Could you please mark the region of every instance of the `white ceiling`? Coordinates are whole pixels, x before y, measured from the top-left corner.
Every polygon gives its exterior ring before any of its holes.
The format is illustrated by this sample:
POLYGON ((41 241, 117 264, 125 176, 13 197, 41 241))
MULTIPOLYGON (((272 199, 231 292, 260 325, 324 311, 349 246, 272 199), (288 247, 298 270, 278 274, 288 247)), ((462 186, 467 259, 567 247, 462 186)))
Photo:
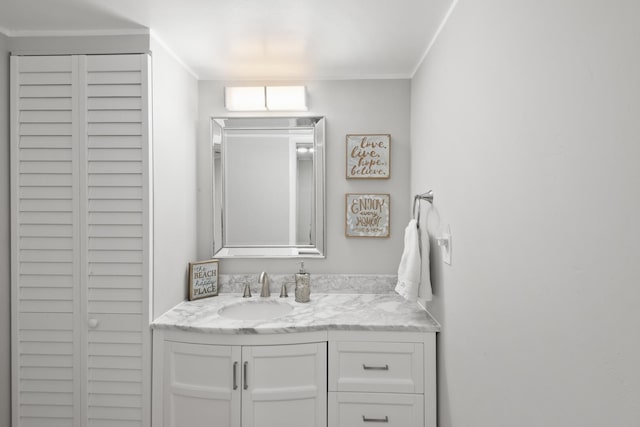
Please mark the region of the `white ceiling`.
POLYGON ((106 34, 120 33, 135 34, 149 31, 170 49, 201 79, 317 79, 358 78, 407 78, 412 76, 456 0, 0 0, 0 30, 11 36, 106 34))

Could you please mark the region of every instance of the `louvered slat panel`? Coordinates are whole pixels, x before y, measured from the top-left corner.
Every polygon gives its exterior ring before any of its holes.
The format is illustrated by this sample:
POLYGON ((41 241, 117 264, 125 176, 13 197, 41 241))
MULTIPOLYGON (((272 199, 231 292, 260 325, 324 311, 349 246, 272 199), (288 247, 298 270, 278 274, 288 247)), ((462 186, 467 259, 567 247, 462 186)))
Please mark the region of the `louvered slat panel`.
POLYGON ((91 97, 140 97, 142 94, 140 85, 130 84, 120 84, 118 85, 90 85, 88 89, 88 95, 91 97))
POLYGON ((119 263, 128 264, 133 263, 138 264, 143 262, 142 255, 140 252, 135 250, 131 251, 114 250, 108 251, 95 250, 90 253, 89 262, 96 263, 119 263))
POLYGON ((39 173, 46 174, 72 174, 72 166, 71 162, 61 161, 30 161, 30 162, 21 163, 19 173, 28 173, 35 174, 39 173))
POLYGON ((90 110, 88 118, 90 123, 142 123, 141 110, 125 110, 121 109, 117 110, 111 109, 113 110, 90 110))
POLYGON ((21 98, 70 98, 72 94, 71 91, 71 85, 20 85, 19 94, 21 98))
POLYGON ((89 304, 89 308, 92 312, 97 313, 103 313, 118 314, 116 313, 133 314, 140 313, 142 309, 142 302, 122 301, 91 301, 89 304))
POLYGON ((89 340, 94 343, 123 343, 138 344, 142 342, 142 333, 138 332, 118 332, 96 331, 90 331, 89 336, 89 340))
POLYGON ((90 72, 88 76, 88 84, 103 84, 107 85, 112 84, 137 84, 141 83, 142 76, 140 71, 118 71, 114 70, 114 71, 101 72, 97 71, 90 72))
MULTIPOLYGON (((23 340, 38 342, 59 342, 66 343, 73 339, 71 331, 57 330, 52 331, 50 330, 22 330, 22 336, 23 340)), ((51 291, 59 291, 59 289, 54 289, 51 291)))
POLYGON ((126 420, 114 419, 110 419, 90 418, 89 422, 88 427, 138 427, 141 425, 141 421, 137 420, 132 421, 126 420))
POLYGON ((94 224, 139 224, 142 219, 142 213, 134 211, 135 212, 96 212, 90 214, 90 222, 94 224))
POLYGON ((61 149, 57 148, 53 149, 41 146, 40 147, 34 146, 36 147, 20 147, 20 153, 21 161, 25 162, 30 161, 72 161, 72 154, 71 147, 61 149))
MULTIPOLYGON (((52 196, 53 197, 44 197, 35 200, 30 198, 21 199, 18 203, 20 204, 20 212, 73 212, 73 204, 72 200, 59 200, 52 196)), ((20 192, 27 190, 24 188, 20 188, 20 192)), ((51 193, 55 195, 53 188, 52 189, 51 193)), ((39 188, 44 191, 44 187, 39 188)))
POLYGON ((52 396, 49 396, 43 393, 26 393, 21 396, 21 400, 23 404, 37 404, 43 399, 49 399, 51 405, 72 405, 73 394, 69 393, 58 393, 52 396))
POLYGON ((73 421, 71 418, 61 419, 52 419, 48 417, 38 418, 26 417, 22 419, 21 427, 64 427, 73 425, 73 421))
POLYGON ((145 79, 144 56, 125 55, 109 57, 87 57, 87 163, 86 170, 87 192, 87 307, 89 317, 97 320, 98 326, 90 331, 88 337, 88 425, 98 427, 112 426, 125 427, 142 425, 144 401, 142 397, 146 366, 144 360, 144 337, 148 330, 142 296, 146 286, 146 240, 145 223, 148 213, 145 203, 145 172, 148 168, 144 159, 144 143, 146 122, 142 99, 145 79))
POLYGON ((139 278, 136 276, 100 276, 94 275, 89 278, 90 293, 92 289, 110 288, 108 289, 131 289, 135 290, 142 289, 139 278))
POLYGON ((21 85, 71 85, 71 74, 67 72, 62 71, 60 72, 22 72, 19 79, 21 85))
POLYGON ((142 250, 143 246, 142 238, 118 238, 103 237, 99 238, 89 238, 89 249, 110 250, 142 250))
POLYGON ((22 98, 19 102, 19 107, 21 111, 48 110, 48 111, 55 110, 72 110, 72 103, 70 98, 22 98))
POLYGON ((120 356, 116 357, 104 356, 90 356, 88 364, 89 368, 101 368, 108 369, 112 367, 117 364, 122 369, 142 369, 143 367, 142 360, 138 357, 124 357, 120 356))
MULTIPOLYGON (((96 148, 91 149, 89 155, 90 167, 92 162, 134 162, 139 163, 142 159, 142 153, 140 148, 132 148, 130 149, 117 147, 119 148, 104 149, 96 148)), ((118 169, 115 173, 121 173, 118 169)))
MULTIPOLYGON (((40 275, 30 275, 22 274, 19 283, 21 287, 61 287, 72 288, 74 283, 73 276, 67 276, 61 275, 49 277, 40 275)), ((25 239, 19 239, 22 241, 25 239)), ((52 238, 47 240, 53 240, 52 238)))
POLYGON ((42 136, 22 135, 20 139, 21 148, 25 149, 30 148, 35 148, 64 149, 71 148, 72 144, 72 137, 69 135, 50 135, 42 136))
POLYGON ((68 224, 66 225, 72 224, 73 217, 71 212, 32 212, 26 211, 28 212, 23 212, 23 224, 68 224))
POLYGON ((12 57, 13 88, 12 93, 12 127, 12 148, 15 152, 12 162, 15 197, 13 201, 15 244, 13 250, 15 272, 14 279, 14 367, 16 378, 14 385, 14 417, 21 426, 72 426, 74 413, 75 374, 73 360, 74 347, 79 339, 75 323, 74 289, 77 285, 77 257, 73 243, 76 233, 73 226, 76 211, 72 199, 76 189, 72 174, 75 156, 73 141, 74 92, 72 84, 74 60, 70 57, 12 57))
POLYGON ((39 174, 22 173, 19 178, 23 187, 46 187, 50 186, 57 187, 71 187, 73 183, 73 177, 69 174, 47 174, 43 173, 39 174))
POLYGON ((30 187, 26 188, 21 188, 19 196, 21 200, 30 199, 60 199, 71 200, 72 196, 72 189, 68 187, 60 187, 56 188, 52 187, 47 187, 46 189, 35 187, 30 187))
POLYGON ((92 200, 113 199, 122 200, 142 200, 142 187, 117 187, 104 186, 100 187, 89 187, 89 199, 92 200))
POLYGON ((142 107, 142 101, 140 97, 120 97, 116 98, 92 98, 88 100, 88 108, 94 111, 99 110, 140 110, 142 107))
POLYGON ((21 304, 22 310, 25 313, 40 313, 44 311, 46 305, 46 312, 51 313, 69 313, 73 312, 73 301, 57 301, 35 300, 23 300, 21 304))
POLYGON ((73 367, 73 357, 70 355, 60 355, 56 356, 48 355, 22 355, 21 360, 22 366, 40 366, 63 367, 73 367))
POLYGON ((116 407, 125 408, 131 407, 133 408, 142 406, 142 401, 140 396, 130 395, 125 396, 117 395, 107 395, 99 394, 101 395, 89 394, 89 405, 95 407, 99 407, 112 408, 116 407))

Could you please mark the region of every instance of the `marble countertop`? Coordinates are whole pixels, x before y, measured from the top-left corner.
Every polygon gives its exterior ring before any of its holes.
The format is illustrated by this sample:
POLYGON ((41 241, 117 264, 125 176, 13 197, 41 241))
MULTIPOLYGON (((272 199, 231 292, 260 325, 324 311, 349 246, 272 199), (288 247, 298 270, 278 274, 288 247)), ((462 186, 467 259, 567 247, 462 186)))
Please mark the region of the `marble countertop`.
POLYGON ((282 299, 273 296, 265 299, 275 302, 285 302, 293 307, 292 311, 277 318, 265 320, 235 320, 217 314, 221 308, 238 303, 253 303, 266 300, 258 296, 244 298, 234 293, 193 301, 182 302, 156 319, 151 325, 152 329, 175 330, 221 334, 265 334, 338 330, 398 331, 415 332, 436 332, 440 330, 440 325, 430 314, 416 303, 411 303, 396 294, 312 294, 310 303, 296 303, 293 297, 282 299))

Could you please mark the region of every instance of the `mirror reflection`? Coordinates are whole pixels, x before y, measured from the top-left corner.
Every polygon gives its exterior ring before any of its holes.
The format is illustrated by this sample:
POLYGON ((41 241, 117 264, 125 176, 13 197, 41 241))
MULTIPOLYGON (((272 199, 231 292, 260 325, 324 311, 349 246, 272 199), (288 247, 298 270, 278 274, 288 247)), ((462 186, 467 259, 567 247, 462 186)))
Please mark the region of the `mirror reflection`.
POLYGON ((215 118, 212 122, 214 154, 213 168, 214 186, 214 257, 300 257, 323 256, 324 239, 323 160, 323 119, 319 117, 295 118, 215 118))

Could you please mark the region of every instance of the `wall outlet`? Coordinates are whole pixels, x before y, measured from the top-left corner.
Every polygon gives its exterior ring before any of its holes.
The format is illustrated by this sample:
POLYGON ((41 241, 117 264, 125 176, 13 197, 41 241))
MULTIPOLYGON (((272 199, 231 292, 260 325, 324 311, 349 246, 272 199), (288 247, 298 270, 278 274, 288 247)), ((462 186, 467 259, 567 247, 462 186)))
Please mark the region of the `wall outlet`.
POLYGON ((452 241, 452 237, 451 233, 450 226, 447 226, 446 228, 436 240, 438 245, 441 249, 442 257, 444 263, 450 265, 451 265, 452 241))

